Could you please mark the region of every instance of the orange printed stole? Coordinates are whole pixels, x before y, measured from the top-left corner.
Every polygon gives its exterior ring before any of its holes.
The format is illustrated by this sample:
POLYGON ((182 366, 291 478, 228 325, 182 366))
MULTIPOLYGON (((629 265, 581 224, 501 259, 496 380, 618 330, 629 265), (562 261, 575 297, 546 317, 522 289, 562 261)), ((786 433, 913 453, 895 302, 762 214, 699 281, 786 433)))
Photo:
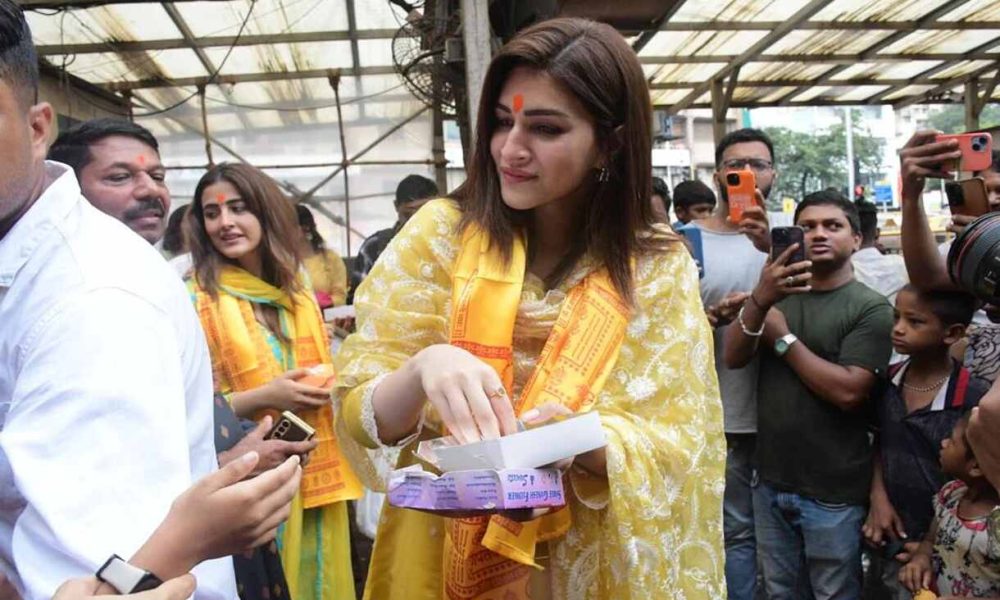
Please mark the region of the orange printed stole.
MULTIPOLYGON (((575 412, 589 411, 616 361, 631 313, 614 287, 605 269, 590 274, 568 293, 534 371, 514 405, 517 416, 548 402, 558 402, 575 412)), ((562 537, 571 525, 570 511, 567 507, 534 520, 522 523, 499 516, 449 519, 444 552, 444 592, 446 600, 510 600, 529 599, 530 574, 535 565, 535 543, 562 537)), ((505 266, 498 252, 490 248, 487 234, 474 225, 464 232, 453 279, 450 343, 467 350, 497 370, 510 397, 513 385, 513 334, 526 268, 524 239, 516 238, 510 263, 505 266)))
MULTIPOLYGON (((331 363, 329 345, 316 302, 306 290, 290 295, 243 270, 226 266, 219 275, 220 292, 216 301, 198 287, 195 291, 196 306, 220 376, 227 380, 234 391, 246 391, 266 384, 284 372, 284 366, 277 361, 254 314, 253 303, 270 304, 278 309, 282 330, 288 340, 295 367, 302 368, 331 363)), ((342 454, 334 432, 332 404, 322 408, 296 413, 316 430, 317 446, 303 472, 300 490, 304 508, 313 508, 337 502, 361 497, 364 489, 342 454)), ((277 411, 267 411, 277 419, 277 411)))

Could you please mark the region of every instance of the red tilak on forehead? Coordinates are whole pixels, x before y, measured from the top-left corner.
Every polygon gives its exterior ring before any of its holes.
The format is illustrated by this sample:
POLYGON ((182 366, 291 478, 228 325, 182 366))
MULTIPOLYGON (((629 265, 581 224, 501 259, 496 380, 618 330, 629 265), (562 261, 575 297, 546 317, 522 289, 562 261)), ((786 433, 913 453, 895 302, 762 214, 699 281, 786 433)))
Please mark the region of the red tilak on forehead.
POLYGON ((524 103, 524 99, 522 94, 515 94, 513 97, 513 111, 516 113, 520 112, 523 108, 524 103))
POLYGON ((146 162, 146 157, 143 155, 138 155, 137 157, 137 161, 139 164, 144 166, 146 162))
POLYGON ((224 202, 226 197, 224 193, 220 192, 216 194, 216 199, 220 204, 224 202))

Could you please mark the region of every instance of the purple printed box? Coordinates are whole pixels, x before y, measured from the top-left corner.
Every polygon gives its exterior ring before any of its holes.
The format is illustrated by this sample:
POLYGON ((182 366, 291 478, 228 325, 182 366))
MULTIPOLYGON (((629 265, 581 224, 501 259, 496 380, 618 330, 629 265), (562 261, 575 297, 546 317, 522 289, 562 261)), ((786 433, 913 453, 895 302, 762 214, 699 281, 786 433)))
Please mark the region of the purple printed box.
POLYGON ((564 506, 566 501, 560 472, 556 469, 518 469, 454 471, 439 475, 424 471, 420 464, 393 471, 388 482, 388 499, 391 506, 438 512, 492 512, 503 510, 555 507, 564 506))

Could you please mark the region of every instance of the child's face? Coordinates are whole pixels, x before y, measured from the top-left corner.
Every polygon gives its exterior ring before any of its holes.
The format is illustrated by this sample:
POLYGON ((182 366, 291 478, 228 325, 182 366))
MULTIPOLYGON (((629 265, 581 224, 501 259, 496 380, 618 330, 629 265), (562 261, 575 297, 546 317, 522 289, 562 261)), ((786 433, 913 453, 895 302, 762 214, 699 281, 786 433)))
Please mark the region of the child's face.
POLYGON ((892 344, 897 353, 908 355, 921 352, 930 348, 946 345, 945 338, 948 334, 948 330, 941 321, 920 299, 913 290, 902 290, 897 295, 894 313, 894 326, 892 332, 892 344))
POLYGON ((960 419, 956 424, 950 437, 942 440, 939 458, 943 472, 948 475, 966 481, 970 478, 969 472, 975 461, 969 457, 967 442, 965 436, 965 431, 967 423, 965 419, 960 419))

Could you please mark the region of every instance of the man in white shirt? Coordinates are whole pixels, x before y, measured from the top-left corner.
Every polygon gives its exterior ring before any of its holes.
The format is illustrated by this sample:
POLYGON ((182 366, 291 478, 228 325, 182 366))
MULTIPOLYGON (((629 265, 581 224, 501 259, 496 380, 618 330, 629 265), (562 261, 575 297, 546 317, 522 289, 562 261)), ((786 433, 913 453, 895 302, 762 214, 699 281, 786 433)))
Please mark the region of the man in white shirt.
MULTIPOLYGON (((185 288, 151 246, 84 200, 72 172, 66 166, 44 161, 53 115, 50 105, 37 102, 37 62, 29 29, 18 7, 9 0, 0 0, 0 140, 0 286, 0 568, 25 600, 49 599, 64 580, 94 572, 112 553, 130 557, 159 525, 174 499, 198 479, 217 468, 212 435, 212 379, 206 344, 185 288)), ((230 559, 205 562, 193 571, 199 580, 195 598, 234 600, 237 596, 230 559)), ((157 565, 136 565, 156 573, 157 565)))
POLYGON ((877 208, 871 202, 860 202, 858 206, 861 226, 862 240, 861 249, 852 256, 855 279, 886 297, 889 302, 894 305, 896 294, 909 282, 903 257, 899 255, 882 254, 877 246, 879 234, 877 215, 877 208))

